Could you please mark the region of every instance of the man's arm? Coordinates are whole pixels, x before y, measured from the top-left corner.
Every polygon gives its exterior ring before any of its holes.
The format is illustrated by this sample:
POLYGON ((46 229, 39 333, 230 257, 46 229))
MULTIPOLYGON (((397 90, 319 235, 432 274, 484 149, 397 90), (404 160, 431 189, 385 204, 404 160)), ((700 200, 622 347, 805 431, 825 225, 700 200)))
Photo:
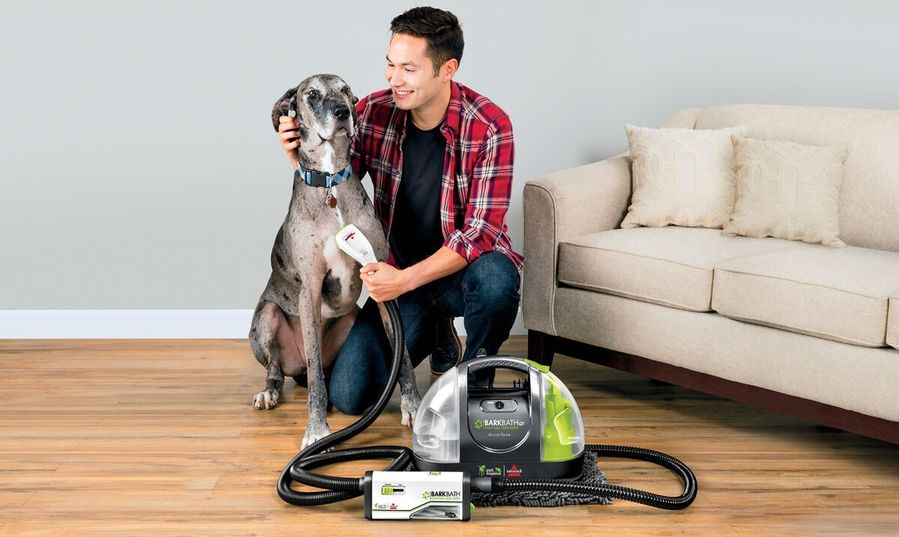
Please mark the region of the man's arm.
POLYGON ((446 247, 441 247, 438 251, 420 262, 405 269, 408 272, 409 290, 415 289, 433 281, 452 274, 466 267, 468 263, 465 259, 452 250, 446 247))
POLYGON ((512 126, 507 116, 500 116, 490 127, 478 152, 478 157, 471 171, 468 201, 466 206, 464 225, 461 230, 455 230, 445 241, 444 246, 451 249, 471 263, 483 254, 494 250, 500 235, 506 231, 505 218, 510 205, 514 154, 514 146, 512 126))
POLYGON ((505 217, 510 204, 514 151, 512 128, 507 116, 503 116, 492 125, 486 136, 470 178, 470 193, 465 215, 465 224, 461 230, 455 230, 435 254, 415 265, 401 270, 384 263, 370 264, 362 268, 360 272, 372 298, 379 302, 390 300, 402 294, 434 280, 460 270, 485 253, 494 250, 499 234, 505 231, 505 217))
POLYGON ((299 131, 298 130, 299 126, 297 120, 288 116, 280 116, 279 120, 278 135, 283 147, 294 170, 298 169, 297 149, 300 145, 299 131))
POLYGON ((446 247, 441 247, 438 251, 427 258, 405 269, 398 269, 386 263, 382 262, 366 265, 360 269, 360 274, 369 291, 370 296, 377 302, 389 301, 404 293, 408 292, 437 279, 447 276, 456 272, 467 266, 468 262, 461 255, 446 247))

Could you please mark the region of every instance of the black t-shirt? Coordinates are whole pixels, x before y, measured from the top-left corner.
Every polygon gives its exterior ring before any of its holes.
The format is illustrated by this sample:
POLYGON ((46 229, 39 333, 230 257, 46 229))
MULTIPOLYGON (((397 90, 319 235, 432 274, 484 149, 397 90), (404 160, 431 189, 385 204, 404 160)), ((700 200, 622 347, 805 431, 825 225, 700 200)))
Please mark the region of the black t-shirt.
POLYGON ((408 117, 406 133, 402 148, 403 154, 403 166, 389 239, 392 251, 399 267, 406 268, 430 256, 442 246, 444 239, 441 229, 440 210, 440 193, 446 141, 439 127, 423 132, 408 117))

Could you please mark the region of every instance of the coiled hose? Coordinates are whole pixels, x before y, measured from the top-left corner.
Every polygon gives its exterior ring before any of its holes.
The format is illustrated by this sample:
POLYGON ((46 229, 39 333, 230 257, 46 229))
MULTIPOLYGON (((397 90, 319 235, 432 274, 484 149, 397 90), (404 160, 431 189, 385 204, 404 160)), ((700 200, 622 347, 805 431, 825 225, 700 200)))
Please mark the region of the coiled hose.
POLYGON ((368 427, 380 415, 390 399, 398 379, 404 351, 404 339, 403 326, 396 300, 384 302, 393 330, 393 361, 385 388, 375 405, 358 420, 346 428, 335 432, 311 444, 300 452, 288 463, 278 480, 277 488, 280 498, 290 504, 304 506, 329 504, 360 496, 364 492, 363 478, 334 477, 313 473, 311 469, 335 463, 354 460, 394 458, 385 470, 400 471, 407 469, 413 459, 411 449, 399 446, 381 446, 350 449, 326 452, 330 448, 357 435, 368 427), (293 490, 290 485, 293 481, 326 490, 318 492, 301 492, 293 490))
MULTIPOLYGON (((394 458, 384 470, 399 471, 408 469, 413 461, 413 454, 409 448, 400 446, 379 446, 330 451, 326 450, 357 435, 364 430, 380 415, 390 399, 398 379, 404 351, 403 324, 395 301, 384 302, 393 330, 393 361, 385 388, 375 405, 356 422, 313 443, 297 454, 286 466, 278 480, 277 490, 281 499, 293 505, 308 506, 329 504, 361 496, 364 491, 364 479, 327 476, 310 471, 317 467, 353 460, 394 458), (299 492, 291 488, 292 481, 325 490, 314 492, 299 492)), ((616 498, 663 509, 676 510, 687 508, 694 501, 698 488, 695 476, 688 466, 677 459, 661 452, 642 448, 607 445, 586 445, 585 449, 606 457, 637 459, 656 463, 674 472, 684 484, 684 491, 680 496, 672 497, 631 488, 607 484, 592 485, 562 480, 525 480, 498 478, 471 478, 472 488, 485 492, 538 490, 588 494, 616 498)))

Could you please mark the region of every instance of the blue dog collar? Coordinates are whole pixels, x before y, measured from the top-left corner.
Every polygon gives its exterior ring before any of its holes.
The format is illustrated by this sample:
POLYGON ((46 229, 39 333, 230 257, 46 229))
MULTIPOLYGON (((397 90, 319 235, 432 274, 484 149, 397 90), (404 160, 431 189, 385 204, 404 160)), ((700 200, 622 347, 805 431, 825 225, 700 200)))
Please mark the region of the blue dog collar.
POLYGON ((344 181, 352 175, 353 171, 351 165, 349 165, 341 171, 334 174, 330 174, 314 170, 308 170, 298 163, 298 169, 295 171, 294 180, 301 179, 308 185, 316 187, 329 187, 334 186, 344 181))

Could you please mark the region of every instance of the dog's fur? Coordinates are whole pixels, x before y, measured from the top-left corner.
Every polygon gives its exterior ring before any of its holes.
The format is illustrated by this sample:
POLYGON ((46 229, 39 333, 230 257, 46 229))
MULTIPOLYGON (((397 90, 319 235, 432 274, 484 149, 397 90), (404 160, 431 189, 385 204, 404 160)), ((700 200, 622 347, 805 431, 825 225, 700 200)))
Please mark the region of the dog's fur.
MULTIPOLYGON (((352 223, 370 240, 378 259, 386 259, 387 241, 359 177, 355 174, 332 189, 307 185, 302 179, 295 179, 287 216, 277 234, 271 256, 272 273, 254 312, 249 338, 254 357, 267 369, 266 388, 255 395, 253 402, 256 409, 268 409, 276 407, 285 374, 308 386, 308 418, 303 447, 329 434, 326 418, 328 400, 324 369, 333 361, 352 326, 358 311, 356 303, 362 288, 358 263, 337 248, 333 237, 341 226, 352 223), (336 199, 336 207, 331 208, 327 201, 329 190, 336 199)), ((300 144, 297 154, 300 164, 308 170, 335 173, 349 165, 351 144, 357 128, 356 99, 348 85, 336 75, 315 75, 289 90, 275 103, 272 113, 273 128, 278 131, 279 117, 295 113, 299 124, 300 144)), ((400 376, 402 424, 411 426, 420 401, 409 356, 405 354, 400 376)), ((393 334, 384 307, 379 304, 387 335, 393 334)))

